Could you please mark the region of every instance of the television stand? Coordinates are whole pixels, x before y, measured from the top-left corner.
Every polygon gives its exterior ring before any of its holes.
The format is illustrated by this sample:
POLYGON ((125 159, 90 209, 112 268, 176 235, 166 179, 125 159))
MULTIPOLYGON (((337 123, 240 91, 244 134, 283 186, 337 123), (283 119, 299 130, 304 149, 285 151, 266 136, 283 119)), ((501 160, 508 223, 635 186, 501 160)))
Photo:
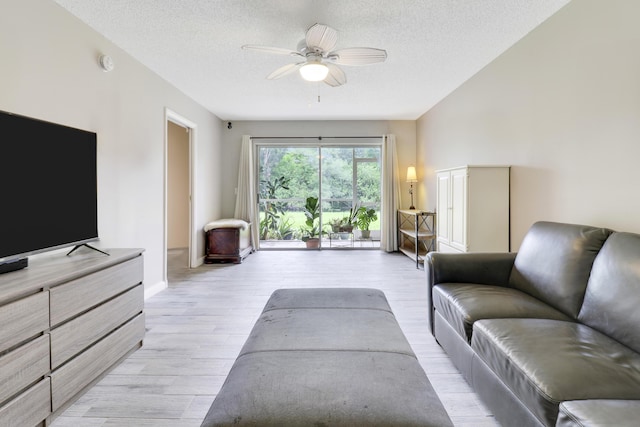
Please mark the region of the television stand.
POLYGON ((116 367, 127 355, 141 347, 145 335, 144 306, 144 263, 141 249, 114 249, 108 249, 110 257, 98 256, 91 251, 79 251, 70 258, 59 252, 30 258, 28 269, 0 276, 0 425, 31 426, 51 426, 53 421, 110 371, 116 367))
POLYGON ((85 243, 84 244, 76 245, 72 250, 67 253, 67 257, 68 256, 79 248, 84 246, 95 251, 99 252, 108 256, 110 256, 110 254, 95 247, 85 243))

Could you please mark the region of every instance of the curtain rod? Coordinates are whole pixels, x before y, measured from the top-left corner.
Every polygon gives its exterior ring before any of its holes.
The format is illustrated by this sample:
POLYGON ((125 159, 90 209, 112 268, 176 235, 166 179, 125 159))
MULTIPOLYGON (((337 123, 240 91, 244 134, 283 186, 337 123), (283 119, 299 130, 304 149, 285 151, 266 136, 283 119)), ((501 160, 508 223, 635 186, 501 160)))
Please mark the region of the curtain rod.
POLYGON ((251 139, 312 139, 316 140, 331 139, 373 139, 382 138, 383 136, 382 134, 377 136, 322 136, 312 137, 308 136, 300 137, 284 136, 254 137, 252 135, 251 139))

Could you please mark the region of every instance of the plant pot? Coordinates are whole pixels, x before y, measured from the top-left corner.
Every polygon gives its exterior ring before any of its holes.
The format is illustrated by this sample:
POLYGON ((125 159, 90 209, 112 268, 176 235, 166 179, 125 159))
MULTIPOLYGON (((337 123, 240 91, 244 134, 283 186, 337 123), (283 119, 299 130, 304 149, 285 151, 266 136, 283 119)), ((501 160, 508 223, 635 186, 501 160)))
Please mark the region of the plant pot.
POLYGON ((319 248, 320 240, 319 238, 310 238, 304 243, 306 243, 306 247, 309 249, 315 249, 319 248))
POLYGON ((370 237, 370 230, 361 230, 361 238, 364 239, 369 239, 370 237))

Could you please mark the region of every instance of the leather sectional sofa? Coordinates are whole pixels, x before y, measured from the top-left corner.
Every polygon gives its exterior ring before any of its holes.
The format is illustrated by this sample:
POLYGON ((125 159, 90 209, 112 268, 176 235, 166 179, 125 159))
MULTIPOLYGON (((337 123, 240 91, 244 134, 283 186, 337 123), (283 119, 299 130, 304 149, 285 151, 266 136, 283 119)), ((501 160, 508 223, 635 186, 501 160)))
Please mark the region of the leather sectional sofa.
POLYGON ((479 253, 457 254, 430 253, 425 262, 430 299, 429 322, 434 336, 475 391, 503 426, 636 426, 640 421, 640 235, 587 226, 546 222, 540 222, 533 225, 525 237, 518 253, 479 253))

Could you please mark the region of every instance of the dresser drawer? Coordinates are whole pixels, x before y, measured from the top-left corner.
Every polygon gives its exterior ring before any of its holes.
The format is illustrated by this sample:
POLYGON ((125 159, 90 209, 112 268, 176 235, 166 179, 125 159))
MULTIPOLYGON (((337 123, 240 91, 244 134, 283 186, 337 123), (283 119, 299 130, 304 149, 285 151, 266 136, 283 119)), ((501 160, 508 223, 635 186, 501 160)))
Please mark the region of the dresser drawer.
POLYGON ((50 397, 50 379, 46 378, 0 408, 0 427, 33 426, 37 425, 47 418, 51 414, 50 397))
POLYGON ((0 352, 35 336, 48 329, 49 325, 49 294, 46 292, 42 292, 0 307, 0 352))
POLYGON ((53 370, 66 361, 106 335, 142 311, 144 304, 144 293, 143 284, 136 287, 51 331, 51 364, 53 370))
POLYGON ((0 357, 0 404, 20 391, 32 383, 44 377, 50 370, 49 351, 49 335, 44 335, 0 357))
POLYGON ((136 317, 64 365, 51 373, 52 388, 52 404, 54 412, 106 371, 128 352, 136 347, 143 339, 145 330, 144 313, 136 317))
POLYGON ((130 260, 75 280, 63 285, 55 287, 50 290, 51 298, 51 323, 52 327, 81 313, 142 282, 143 278, 143 259, 141 255, 130 260))

